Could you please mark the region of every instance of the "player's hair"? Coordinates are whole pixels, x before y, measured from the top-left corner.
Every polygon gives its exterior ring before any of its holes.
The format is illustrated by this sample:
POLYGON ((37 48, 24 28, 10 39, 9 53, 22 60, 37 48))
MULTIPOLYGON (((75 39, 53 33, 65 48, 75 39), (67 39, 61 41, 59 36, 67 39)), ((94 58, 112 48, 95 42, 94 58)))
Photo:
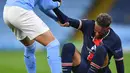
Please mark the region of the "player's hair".
POLYGON ((105 13, 101 13, 97 16, 96 20, 97 24, 101 26, 102 27, 107 27, 111 24, 112 20, 112 18, 109 14, 105 13))

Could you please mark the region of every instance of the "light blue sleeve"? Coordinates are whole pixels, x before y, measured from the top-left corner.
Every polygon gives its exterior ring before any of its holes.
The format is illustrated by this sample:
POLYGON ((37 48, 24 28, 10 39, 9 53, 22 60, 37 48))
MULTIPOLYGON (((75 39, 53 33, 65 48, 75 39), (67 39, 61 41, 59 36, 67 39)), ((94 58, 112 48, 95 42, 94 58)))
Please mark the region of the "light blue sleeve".
POLYGON ((38 4, 37 2, 38 6, 39 6, 43 8, 45 10, 51 10, 55 8, 59 7, 59 2, 57 1, 53 2, 55 1, 49 0, 39 0, 38 4))
POLYGON ((48 16, 57 22, 58 20, 57 16, 56 16, 52 10, 47 10, 43 9, 40 5, 39 8, 39 9, 48 16))

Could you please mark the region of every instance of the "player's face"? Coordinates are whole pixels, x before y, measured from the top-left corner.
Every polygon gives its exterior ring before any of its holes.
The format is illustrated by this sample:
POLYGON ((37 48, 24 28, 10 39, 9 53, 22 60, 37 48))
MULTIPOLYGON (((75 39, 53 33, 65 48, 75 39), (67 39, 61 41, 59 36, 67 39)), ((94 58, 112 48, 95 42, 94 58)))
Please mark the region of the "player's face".
POLYGON ((104 37, 104 34, 105 36, 108 31, 108 28, 99 26, 98 24, 95 24, 94 33, 95 31, 95 38, 100 39, 103 37, 104 37))

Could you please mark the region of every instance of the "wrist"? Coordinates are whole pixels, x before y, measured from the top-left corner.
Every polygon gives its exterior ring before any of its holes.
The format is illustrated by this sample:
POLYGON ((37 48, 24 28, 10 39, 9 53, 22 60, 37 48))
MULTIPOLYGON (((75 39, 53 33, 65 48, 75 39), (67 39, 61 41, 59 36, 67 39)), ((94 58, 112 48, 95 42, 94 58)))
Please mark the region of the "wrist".
POLYGON ((58 2, 58 7, 62 6, 61 5, 61 2, 58 1, 57 4, 58 2))

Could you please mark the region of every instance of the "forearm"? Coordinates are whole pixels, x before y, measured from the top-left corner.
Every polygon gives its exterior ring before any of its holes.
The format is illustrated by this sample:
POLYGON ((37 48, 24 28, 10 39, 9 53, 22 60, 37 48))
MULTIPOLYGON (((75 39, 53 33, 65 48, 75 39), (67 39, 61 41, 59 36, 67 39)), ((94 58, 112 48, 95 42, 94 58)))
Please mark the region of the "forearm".
POLYGON ((54 12, 57 16, 59 21, 63 24, 66 22, 68 22, 68 17, 64 14, 57 8, 56 8, 52 10, 54 11, 54 12))
POLYGON ((44 9, 45 10, 50 10, 56 8, 58 8, 60 6, 60 2, 56 1, 55 2, 51 0, 40 0, 38 5, 44 9))
POLYGON ((123 60, 119 61, 116 61, 116 63, 117 73, 124 73, 124 65, 123 60))
POLYGON ((71 26, 77 29, 78 29, 80 23, 79 20, 74 19, 70 18, 67 16, 57 8, 53 9, 53 10, 57 16, 59 21, 63 24, 66 22, 69 22, 69 26, 71 26))
POLYGON ((45 10, 41 7, 38 8, 49 17, 51 18, 57 22, 58 20, 57 16, 56 16, 52 10, 45 10))

